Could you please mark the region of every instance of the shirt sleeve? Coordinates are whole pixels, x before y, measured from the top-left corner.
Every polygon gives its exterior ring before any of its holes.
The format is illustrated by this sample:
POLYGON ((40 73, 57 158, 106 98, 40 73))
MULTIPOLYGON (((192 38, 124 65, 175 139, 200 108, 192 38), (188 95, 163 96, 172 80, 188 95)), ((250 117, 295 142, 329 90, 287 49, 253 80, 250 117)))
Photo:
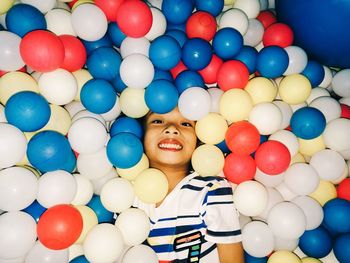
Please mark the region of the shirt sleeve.
POLYGON ((240 227, 239 218, 239 214, 234 205, 233 200, 233 194, 231 185, 224 179, 220 179, 213 182, 210 186, 206 195, 203 202, 202 209, 202 215, 207 228, 206 234, 204 238, 209 242, 225 244, 238 242, 242 241, 241 231, 240 227))

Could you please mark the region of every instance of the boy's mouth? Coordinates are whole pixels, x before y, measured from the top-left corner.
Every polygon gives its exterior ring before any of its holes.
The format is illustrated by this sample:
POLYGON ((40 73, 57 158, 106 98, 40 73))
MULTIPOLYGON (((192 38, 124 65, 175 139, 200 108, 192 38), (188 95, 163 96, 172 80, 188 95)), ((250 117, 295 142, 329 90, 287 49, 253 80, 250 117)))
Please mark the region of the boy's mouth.
POLYGON ((170 151, 178 151, 182 150, 183 147, 181 143, 178 141, 174 139, 164 139, 158 143, 158 147, 163 150, 170 151))

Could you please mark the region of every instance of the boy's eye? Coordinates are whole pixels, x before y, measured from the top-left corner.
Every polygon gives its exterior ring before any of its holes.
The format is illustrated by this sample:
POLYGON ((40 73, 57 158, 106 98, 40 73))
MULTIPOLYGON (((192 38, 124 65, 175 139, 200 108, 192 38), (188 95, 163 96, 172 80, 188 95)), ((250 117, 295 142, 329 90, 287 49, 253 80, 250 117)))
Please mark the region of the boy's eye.
POLYGON ((182 122, 181 125, 187 127, 192 127, 192 124, 188 122, 182 122))
POLYGON ((162 120, 156 119, 154 120, 152 120, 151 123, 155 124, 159 124, 163 123, 162 120))

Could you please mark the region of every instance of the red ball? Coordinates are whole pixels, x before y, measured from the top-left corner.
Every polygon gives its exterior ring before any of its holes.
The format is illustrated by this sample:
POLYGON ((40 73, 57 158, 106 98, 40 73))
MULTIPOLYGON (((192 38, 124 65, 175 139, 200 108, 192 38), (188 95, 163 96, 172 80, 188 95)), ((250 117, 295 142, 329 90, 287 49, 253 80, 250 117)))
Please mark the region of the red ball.
POLYGON ((145 36, 151 28, 153 20, 152 12, 151 11, 147 4, 142 1, 138 0, 129 0, 123 2, 119 7, 117 11, 117 19, 116 21, 118 25, 120 30, 127 36, 137 38, 145 36))
POLYGON ((239 121, 230 125, 227 131, 225 136, 225 140, 226 144, 231 151, 232 152, 239 155, 247 155, 251 154, 256 151, 260 144, 260 135, 258 129, 254 125, 247 121, 239 121))
POLYGON ((220 68, 223 63, 223 60, 217 56, 218 55, 213 54, 210 63, 203 69, 198 71, 198 72, 202 77, 205 83, 208 84, 213 84, 217 82, 217 75, 220 68))
POLYGON ((72 7, 73 9, 74 4, 79 0, 73 0, 67 3, 71 9, 72 7))
POLYGON ((217 26, 215 18, 209 13, 204 11, 197 11, 190 16, 186 23, 186 33, 189 38, 201 38, 207 41, 211 41, 213 38, 216 32, 217 26))
POLYGON ((108 21, 113 21, 114 23, 117 19, 117 11, 119 7, 124 1, 125 0, 95 0, 94 2, 104 13, 108 21))
POLYGON ((350 201, 350 178, 345 178, 347 179, 342 180, 337 187, 337 197, 340 198, 345 199, 349 201, 350 201))
POLYGON ((230 89, 237 88, 244 89, 247 84, 249 80, 249 71, 246 65, 242 62, 238 60, 230 60, 223 63, 218 71, 217 78, 217 83, 220 88, 224 91, 226 91, 230 89))
MULTIPOLYGON (((16 71, 27 73, 25 72, 27 72, 26 67, 25 65, 24 67, 23 67, 16 71)), ((4 71, 0 70, 0 77, 10 72, 7 71, 4 71)))
POLYGON ((85 47, 79 39, 71 35, 60 35, 59 37, 61 40, 64 46, 65 51, 65 55, 64 60, 61 66, 61 68, 65 69, 71 72, 75 71, 80 69, 85 65, 87 56, 85 47))
POLYGON ((80 213, 77 209, 70 205, 61 204, 49 208, 43 213, 39 219, 37 227, 37 233, 39 241, 46 247, 53 250, 59 250, 67 248, 73 244, 79 237, 82 231, 83 227, 83 221, 82 217, 80 213))
POLYGON ((275 23, 266 28, 266 29, 263 35, 263 37, 262 41, 264 46, 270 46, 274 45, 275 46, 279 46, 283 48, 287 47, 293 44, 294 38, 294 34, 291 28, 287 25, 283 23, 275 23))
POLYGON ((258 169, 265 173, 269 175, 276 175, 281 173, 285 171, 289 167, 291 159, 290 153, 287 147, 282 143, 278 141, 270 140, 265 142, 260 145, 255 153, 255 161, 258 169))
POLYGON ((25 64, 35 71, 42 72, 49 72, 54 70, 58 68, 62 65, 65 55, 64 45, 58 36, 51 32, 46 30, 35 30, 26 34, 22 39, 20 45, 20 54, 25 64))
POLYGON ((264 10, 259 13, 259 15, 255 18, 260 21, 265 29, 271 25, 277 22, 277 20, 276 16, 272 11, 268 10, 264 10))
POLYGON ((350 119, 350 106, 349 106, 345 104, 340 104, 341 108, 341 118, 345 118, 350 119))
POLYGON ((172 76, 174 80, 177 76, 177 75, 181 73, 182 71, 187 70, 187 68, 181 60, 180 60, 178 64, 176 66, 171 69, 170 68, 170 72, 172 75, 172 76))
POLYGON ((249 155, 239 155, 232 153, 231 153, 225 158, 225 162, 223 170, 225 177, 231 182, 235 184, 239 184, 242 182, 246 181, 251 180, 254 178, 256 171, 256 165, 254 159, 249 155))

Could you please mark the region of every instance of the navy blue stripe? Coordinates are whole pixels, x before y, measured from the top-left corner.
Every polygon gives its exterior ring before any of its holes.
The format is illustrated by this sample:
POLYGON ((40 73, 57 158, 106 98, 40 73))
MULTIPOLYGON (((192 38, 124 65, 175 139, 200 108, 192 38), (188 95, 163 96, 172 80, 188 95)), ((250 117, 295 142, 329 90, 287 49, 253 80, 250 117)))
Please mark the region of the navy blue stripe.
POLYGON ((189 231, 196 230, 206 227, 205 226, 202 222, 201 224, 192 225, 188 225, 172 227, 164 228, 154 229, 150 231, 149 237, 167 236, 170 235, 177 235, 181 233, 185 233, 189 231))
POLYGON ((233 204, 233 201, 224 201, 220 202, 209 202, 208 201, 207 206, 211 205, 226 204, 233 204))
POLYGON ((201 216, 199 215, 183 215, 181 216, 169 218, 162 218, 158 220, 159 222, 164 221, 170 221, 183 218, 197 218, 201 216))
POLYGON ((220 181, 224 180, 224 178, 217 176, 207 176, 205 177, 201 176, 197 176, 192 179, 195 179, 201 181, 207 182, 208 181, 220 181))
POLYGON ((216 244, 214 244, 205 251, 200 254, 200 258, 202 258, 207 255, 211 252, 216 249, 217 245, 216 247, 216 244))
POLYGON ((207 230, 207 234, 211 235, 212 236, 220 237, 233 236, 239 235, 241 234, 241 230, 229 231, 219 231, 221 232, 212 231, 208 229, 207 230))
POLYGON ((212 190, 211 189, 208 193, 209 197, 210 196, 216 195, 214 196, 221 195, 233 195, 232 188, 230 187, 222 187, 212 190))
POLYGON ((191 185, 185 185, 180 188, 182 189, 188 189, 196 191, 200 191, 203 190, 204 187, 199 187, 191 185))

